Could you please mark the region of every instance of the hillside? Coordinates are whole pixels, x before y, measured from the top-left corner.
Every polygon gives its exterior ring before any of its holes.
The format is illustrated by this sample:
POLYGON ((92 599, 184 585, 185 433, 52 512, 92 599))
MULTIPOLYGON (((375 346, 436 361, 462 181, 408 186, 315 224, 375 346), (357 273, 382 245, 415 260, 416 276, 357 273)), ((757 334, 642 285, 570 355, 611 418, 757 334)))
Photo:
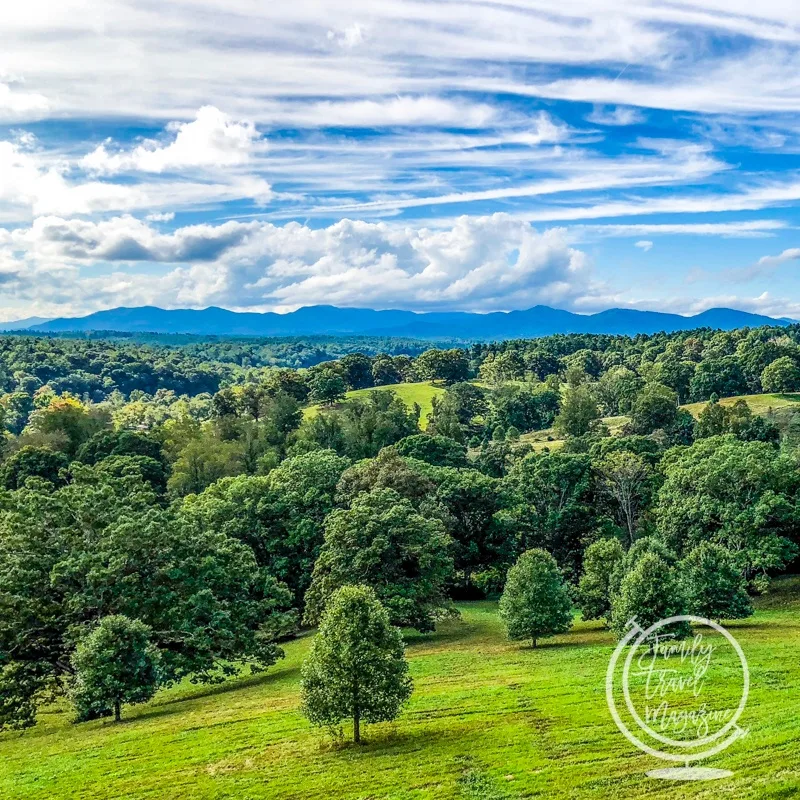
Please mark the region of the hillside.
MULTIPOLYGON (((50 711, 34 731, 0 735, 0 795, 6 800, 64 800, 68 798, 206 800, 232 797, 357 800, 367 798, 466 800, 517 800, 524 797, 631 798, 653 797, 653 785, 642 776, 656 761, 636 751, 617 731, 605 707, 604 678, 614 639, 599 623, 583 623, 535 650, 504 639, 493 602, 461 604, 462 620, 443 623, 433 635, 407 635, 409 661, 416 689, 408 708, 396 723, 368 726, 364 747, 338 746, 315 731, 299 713, 299 668, 310 642, 309 635, 286 644, 286 658, 264 676, 232 679, 217 687, 180 686, 163 692, 150 706, 130 709, 123 725, 100 721, 71 726, 67 709, 50 711)), ((725 783, 726 796, 740 798, 790 798, 800 793, 800 777, 796 757, 800 742, 796 720, 800 693, 800 579, 784 579, 761 601, 754 619, 728 625, 747 653, 753 681, 743 723, 751 733, 712 764, 734 770, 735 775, 725 783)), ((658 798, 714 797, 702 783, 660 785, 658 798)))
POLYGON ((784 326, 790 322, 732 309, 716 308, 691 316, 627 309, 611 309, 595 314, 583 315, 543 306, 518 311, 489 313, 445 312, 418 313, 404 310, 379 310, 325 306, 310 306, 288 313, 239 313, 220 308, 165 310, 157 307, 115 308, 76 318, 60 318, 24 327, 36 332, 95 331, 170 333, 242 336, 284 336, 326 334, 396 336, 429 339, 491 340, 540 337, 558 333, 585 333, 630 335, 695 329, 705 327, 727 330, 768 325, 784 326))

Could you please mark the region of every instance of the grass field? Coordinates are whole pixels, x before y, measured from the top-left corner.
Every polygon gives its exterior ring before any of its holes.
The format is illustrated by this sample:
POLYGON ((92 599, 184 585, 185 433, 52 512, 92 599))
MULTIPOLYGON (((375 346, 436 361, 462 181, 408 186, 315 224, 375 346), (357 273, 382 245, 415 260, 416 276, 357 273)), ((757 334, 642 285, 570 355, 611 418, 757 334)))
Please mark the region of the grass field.
MULTIPOLYGON (((772 411, 778 412, 784 409, 800 409, 800 392, 791 394, 765 394, 747 395, 720 399, 720 405, 729 406, 742 399, 747 402, 754 414, 765 415, 772 411)), ((681 406, 689 411, 693 416, 698 417, 703 408, 707 405, 706 401, 681 406)))
MULTIPOLYGON (((423 430, 427 427, 427 418, 432 409, 432 398, 445 392, 444 386, 428 382, 419 383, 403 383, 349 391, 346 395, 347 399, 366 397, 370 392, 378 390, 380 391, 391 390, 411 409, 416 402, 421 409, 420 426, 423 430)), ((310 417, 318 413, 320 406, 314 405, 304 408, 304 417, 310 417)))
POLYGON ((612 636, 596 623, 578 623, 573 631, 534 649, 504 640, 492 602, 462 604, 462 620, 444 623, 434 635, 408 635, 408 653, 416 689, 409 706, 396 723, 368 726, 363 747, 338 744, 312 728, 299 713, 299 668, 310 641, 308 636, 286 645, 287 657, 264 676, 235 679, 214 688, 184 685, 163 692, 149 706, 129 708, 121 725, 104 720, 72 726, 67 709, 45 713, 39 726, 27 732, 0 734, 0 796, 6 800, 84 800, 164 798, 170 800, 199 800, 276 798, 365 800, 565 798, 750 798, 786 800, 800 796, 800 578, 779 580, 772 593, 759 601, 756 617, 729 626, 744 648, 751 667, 751 697, 741 722, 751 733, 710 764, 735 771, 734 777, 708 784, 655 783, 643 773, 661 764, 636 750, 616 731, 605 704, 604 675, 613 647, 612 636))

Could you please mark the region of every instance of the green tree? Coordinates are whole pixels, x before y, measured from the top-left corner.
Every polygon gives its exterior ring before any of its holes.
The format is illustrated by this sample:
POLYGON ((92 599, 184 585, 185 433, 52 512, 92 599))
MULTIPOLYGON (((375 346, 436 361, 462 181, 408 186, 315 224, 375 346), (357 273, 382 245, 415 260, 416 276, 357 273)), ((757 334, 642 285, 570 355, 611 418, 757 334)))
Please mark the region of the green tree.
POLYGON ((779 452, 773 445, 759 441, 743 442, 730 435, 700 439, 692 446, 673 453, 663 464, 665 479, 659 490, 654 508, 656 522, 666 541, 681 557, 703 542, 708 541, 722 545, 732 552, 747 580, 765 582, 769 571, 785 567, 795 556, 798 518, 797 499, 800 489, 800 479, 793 459, 779 452))
POLYGON ((369 357, 361 353, 352 353, 345 356, 339 360, 339 367, 341 370, 343 378, 350 389, 359 389, 369 387, 373 385, 372 363, 369 357))
POLYGON ((543 549, 531 549, 522 554, 514 565, 509 569, 504 590, 499 603, 499 613, 511 640, 532 640, 533 647, 537 646, 538 640, 568 631, 572 624, 571 602, 568 589, 554 558, 543 549))
POLYGON ((404 653, 404 644, 400 631, 391 625, 389 615, 370 587, 346 585, 340 588, 331 597, 301 673, 302 711, 313 724, 320 726, 334 726, 345 720, 353 720, 353 742, 361 742, 361 722, 373 723, 395 719, 410 696, 413 687, 404 653))
POLYGON ((81 720, 103 715, 113 710, 115 721, 120 722, 122 705, 145 703, 155 695, 160 681, 160 653, 151 641, 151 629, 140 621, 121 615, 111 615, 103 618, 78 644, 72 658, 72 667, 75 674, 70 694, 81 720))
POLYGON ((764 392, 783 393, 800 391, 800 369, 795 359, 785 356, 772 361, 761 373, 761 384, 764 392))
POLYGON ((138 476, 114 477, 83 465, 73 464, 70 484, 56 490, 36 484, 7 494, 0 515, 0 666, 0 726, 33 724, 39 703, 63 689, 78 633, 103 616, 122 614, 140 620, 153 629, 153 643, 161 650, 164 681, 173 682, 191 673, 197 681, 213 680, 247 666, 257 670, 268 668, 283 654, 275 642, 294 624, 294 615, 285 612, 291 602, 288 590, 265 569, 259 567, 249 547, 217 530, 206 530, 177 516, 174 509, 162 507, 153 491, 138 476))
POLYGON ((643 380, 632 370, 624 366, 614 366, 602 375, 597 382, 595 391, 603 411, 609 415, 628 414, 638 393, 643 385, 643 380))
POLYGON ((402 439, 395 445, 397 452, 402 456, 417 459, 436 466, 467 467, 467 451, 464 445, 450 438, 436 435, 416 434, 402 439))
POLYGON ((584 384, 574 387, 569 386, 565 389, 559 414, 555 419, 555 428, 563 437, 579 437, 589 432, 600 415, 597 403, 589 387, 584 384))
POLYGON ((309 381, 310 392, 309 399, 312 403, 318 403, 329 406, 344 398, 347 390, 347 385, 344 379, 338 374, 331 370, 318 370, 309 381))
POLYGON ((444 589, 453 572, 450 540, 441 521, 424 517, 414 509, 410 502, 391 489, 379 489, 355 498, 349 509, 337 509, 327 516, 325 527, 325 537, 306 598, 306 622, 316 624, 336 589, 354 582, 373 587, 388 611, 393 624, 412 627, 424 632, 434 630, 436 619, 452 611, 444 589))
MULTIPOLYGON (((642 556, 622 578, 619 592, 613 595, 611 626, 618 638, 622 638, 629 629, 629 621, 635 620, 642 629, 646 629, 660 620, 686 614, 686 599, 675 569, 653 552, 648 552, 642 556)), ((668 632, 679 638, 688 635, 690 629, 687 623, 678 623, 669 626, 668 632)), ((648 642, 653 648, 653 636, 648 642)), ((659 635, 663 635, 664 631, 659 631, 659 635)))
POLYGON ((60 475, 60 471, 67 468, 69 462, 65 454, 46 447, 37 447, 26 445, 9 457, 0 469, 0 479, 4 487, 11 490, 21 488, 29 477, 37 477, 50 482, 54 485, 61 485, 65 482, 60 475))
POLYGON ((572 581, 577 582, 585 543, 597 528, 597 501, 591 461, 587 455, 558 452, 550 454, 531 454, 514 464, 501 485, 505 509, 503 516, 516 535, 519 551, 540 546, 553 555, 572 581))
POLYGON ((633 404, 631 414, 631 424, 632 432, 641 435, 649 434, 656 430, 668 428, 676 419, 678 404, 678 394, 668 387, 661 384, 654 383, 646 385, 633 404))
POLYGON ((463 350, 457 348, 447 350, 431 349, 424 352, 416 359, 414 366, 421 380, 440 380, 447 384, 452 384, 465 381, 469 378, 469 363, 466 354, 463 350))
POLYGON ((709 619, 717 620, 746 618, 753 614, 752 603, 746 591, 744 579, 733 556, 726 548, 711 542, 703 542, 690 552, 680 565, 680 571, 686 598, 688 612, 709 619))
POLYGON ((617 539, 604 538, 592 543, 586 550, 584 556, 584 572, 578 587, 579 602, 584 620, 601 619, 610 620, 611 612, 612 576, 619 568, 624 556, 624 552, 620 543, 617 539))
POLYGON ((746 393, 748 386, 740 362, 736 356, 731 355, 720 358, 707 358, 700 362, 691 381, 690 394, 693 401, 708 400, 714 393, 721 397, 728 397, 746 393))

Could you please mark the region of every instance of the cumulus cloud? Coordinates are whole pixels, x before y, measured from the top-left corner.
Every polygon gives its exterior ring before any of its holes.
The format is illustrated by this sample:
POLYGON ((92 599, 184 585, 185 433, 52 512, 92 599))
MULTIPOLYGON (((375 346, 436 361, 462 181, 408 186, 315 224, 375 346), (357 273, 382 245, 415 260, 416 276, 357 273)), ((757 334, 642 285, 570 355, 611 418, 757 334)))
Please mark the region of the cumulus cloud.
POLYGON ((23 136, 19 141, 0 141, 0 221, 13 222, 39 215, 72 215, 127 211, 140 208, 151 209, 166 206, 181 207, 248 198, 259 204, 266 204, 274 196, 270 184, 260 177, 244 175, 222 175, 214 182, 205 180, 159 181, 154 183, 110 182, 106 180, 83 179, 72 172, 70 163, 30 148, 30 141, 23 136))
MULTIPOLYGON (((485 217, 461 217, 449 229, 429 229, 345 220, 317 230, 293 222, 282 227, 260 222, 188 226, 163 234, 129 215, 99 222, 51 217, 38 218, 31 227, 12 230, 0 252, 25 251, 28 264, 77 266, 150 261, 178 265, 160 276, 127 274, 115 303, 147 302, 163 305, 224 305, 231 308, 284 309, 319 303, 358 306, 490 310, 528 307, 537 303, 568 307, 595 288, 585 254, 569 245, 564 229, 540 231, 503 213, 485 217)), ((75 295, 90 291, 93 284, 84 279, 75 283, 75 295)), ((47 284, 40 289, 46 297, 47 284)))
POLYGON ((635 247, 639 248, 645 252, 648 252, 653 246, 653 242, 648 240, 640 240, 635 243, 635 247))
POLYGON ((153 222, 168 222, 173 220, 175 216, 175 212, 163 212, 161 213, 153 213, 146 215, 145 220, 153 222))
POLYGON ((175 122, 168 124, 167 131, 175 136, 171 142, 164 144, 150 140, 127 152, 123 151, 110 153, 104 143, 82 159, 81 165, 89 171, 100 174, 113 174, 121 172, 138 171, 155 173, 200 167, 228 167, 246 163, 255 149, 265 145, 252 122, 235 122, 227 114, 212 106, 204 106, 198 110, 195 120, 187 123, 175 122))

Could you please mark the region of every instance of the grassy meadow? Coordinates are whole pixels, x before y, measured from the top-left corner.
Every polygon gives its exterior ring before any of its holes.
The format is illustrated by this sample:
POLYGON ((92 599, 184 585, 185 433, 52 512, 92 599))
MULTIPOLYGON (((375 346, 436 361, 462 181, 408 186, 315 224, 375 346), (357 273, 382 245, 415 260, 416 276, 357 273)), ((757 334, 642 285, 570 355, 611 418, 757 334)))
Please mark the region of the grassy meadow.
MULTIPOLYGON (((286 658, 263 676, 235 678, 212 688, 186 684, 161 692, 150 705, 128 708, 120 725, 105 720, 73 725, 67 707, 50 709, 33 730, 0 734, 0 796, 5 800, 93 800, 163 798, 171 800, 291 798, 299 800, 325 797, 352 800, 455 798, 467 800, 514 800, 518 798, 750 798, 784 800, 800 796, 800 578, 777 580, 771 593, 758 601, 755 617, 728 625, 745 650, 751 669, 751 695, 741 722, 751 733, 708 764, 733 770, 734 776, 723 781, 691 784, 656 782, 644 776, 645 771, 663 765, 634 749, 616 729, 605 706, 604 675, 615 642, 599 623, 577 623, 572 631, 534 648, 505 640, 492 602, 461 604, 461 619, 446 622, 432 635, 407 634, 408 654, 416 689, 409 705, 396 723, 367 726, 364 746, 346 745, 311 727, 299 713, 299 669, 310 642, 310 635, 286 644, 286 658)), ((731 698, 733 706, 741 685, 731 679, 731 698)))
MULTIPOLYGON (((419 382, 417 383, 402 383, 348 391, 345 399, 363 398, 373 391, 392 390, 410 409, 416 402, 421 409, 420 426, 424 431, 428 422, 427 418, 432 410, 432 398, 445 392, 445 386, 429 382, 419 382)), ((304 416, 309 417, 318 413, 320 405, 312 405, 304 408, 304 416)))

